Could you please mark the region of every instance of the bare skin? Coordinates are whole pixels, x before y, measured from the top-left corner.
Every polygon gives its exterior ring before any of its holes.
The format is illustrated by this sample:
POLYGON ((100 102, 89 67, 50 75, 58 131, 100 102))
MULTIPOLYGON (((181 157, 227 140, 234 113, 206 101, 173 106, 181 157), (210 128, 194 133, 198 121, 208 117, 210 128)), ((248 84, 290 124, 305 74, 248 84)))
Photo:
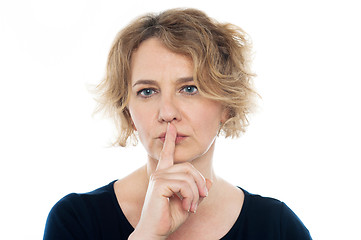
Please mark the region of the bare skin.
POLYGON ((215 140, 221 124, 227 119, 227 111, 220 103, 203 97, 199 92, 193 80, 193 68, 191 60, 187 57, 170 51, 155 37, 144 41, 132 55, 131 70, 131 89, 128 107, 135 129, 138 133, 139 139, 148 153, 148 160, 146 165, 125 178, 116 182, 114 186, 119 205, 130 223, 135 229, 128 239, 220 239, 231 229, 241 210, 244 197, 243 192, 236 187, 217 177, 213 169, 213 154, 215 146, 215 140))
MULTIPOLYGON (((198 196, 200 200, 199 205, 195 213, 188 212, 188 208, 191 208, 191 204, 185 204, 188 202, 183 199, 184 205, 176 195, 179 189, 171 191, 166 195, 154 196, 155 188, 169 187, 169 180, 160 183, 161 186, 156 187, 158 178, 149 180, 148 169, 144 166, 127 177, 116 182, 115 187, 115 191, 120 205, 125 215, 135 230, 129 239, 219 239, 225 235, 231 228, 236 220, 241 210, 244 198, 243 192, 237 188, 223 180, 213 175, 212 180, 205 180, 206 185, 209 190, 208 196, 198 196), (156 204, 159 200, 160 205, 156 204)), ((173 140, 166 141, 161 155, 162 157, 155 172, 172 172, 174 167, 179 167, 183 169, 183 164, 174 165, 172 161, 172 154, 174 154, 174 147, 168 145, 175 145, 173 140)))

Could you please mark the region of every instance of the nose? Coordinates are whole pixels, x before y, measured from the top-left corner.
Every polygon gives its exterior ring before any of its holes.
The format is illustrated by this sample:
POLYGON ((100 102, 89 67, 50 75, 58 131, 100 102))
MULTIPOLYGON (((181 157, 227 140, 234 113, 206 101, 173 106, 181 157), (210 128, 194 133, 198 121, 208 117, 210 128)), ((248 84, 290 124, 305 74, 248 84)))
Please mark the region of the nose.
POLYGON ((179 110, 179 106, 173 96, 168 96, 170 97, 162 97, 160 103, 159 108, 158 121, 161 122, 165 122, 180 121, 181 119, 181 114, 179 110))

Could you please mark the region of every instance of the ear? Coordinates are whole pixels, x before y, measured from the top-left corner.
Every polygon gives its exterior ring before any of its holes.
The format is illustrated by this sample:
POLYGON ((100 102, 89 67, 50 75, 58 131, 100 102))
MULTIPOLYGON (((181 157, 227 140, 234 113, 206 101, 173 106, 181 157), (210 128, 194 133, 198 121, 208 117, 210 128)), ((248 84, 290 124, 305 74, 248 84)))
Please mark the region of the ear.
POLYGON ((229 118, 229 109, 227 107, 223 107, 223 109, 221 115, 221 123, 224 124, 229 118))

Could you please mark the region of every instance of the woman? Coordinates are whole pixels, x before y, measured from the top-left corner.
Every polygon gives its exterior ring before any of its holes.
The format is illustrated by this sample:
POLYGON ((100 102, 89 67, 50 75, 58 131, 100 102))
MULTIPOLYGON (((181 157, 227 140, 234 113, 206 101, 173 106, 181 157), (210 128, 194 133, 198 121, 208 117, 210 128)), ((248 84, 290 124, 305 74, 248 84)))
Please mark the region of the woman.
POLYGON ((247 116, 253 104, 253 98, 256 94, 252 88, 252 75, 249 69, 249 53, 250 47, 245 33, 234 25, 217 23, 198 10, 190 9, 174 9, 155 15, 148 15, 137 19, 119 33, 109 54, 106 77, 97 89, 101 92, 100 105, 113 116, 119 129, 118 145, 123 146, 136 134, 148 153, 146 165, 126 177, 87 194, 70 194, 58 202, 49 214, 45 231, 44 239, 260 239, 311 239, 308 231, 294 213, 283 203, 277 200, 250 194, 246 191, 226 182, 215 174, 212 163, 216 137, 221 133, 233 137, 244 131, 247 124, 247 116))

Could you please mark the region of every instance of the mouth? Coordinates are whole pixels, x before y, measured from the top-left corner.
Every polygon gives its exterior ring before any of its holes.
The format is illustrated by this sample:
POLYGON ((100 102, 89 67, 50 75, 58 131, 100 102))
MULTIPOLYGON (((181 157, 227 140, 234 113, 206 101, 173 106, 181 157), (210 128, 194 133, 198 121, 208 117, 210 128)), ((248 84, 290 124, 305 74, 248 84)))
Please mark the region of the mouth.
MULTIPOLYGON (((188 137, 189 136, 179 133, 178 133, 176 137, 175 144, 179 144, 180 143, 188 137)), ((165 140, 166 133, 162 133, 158 138, 163 144, 165 140)))

